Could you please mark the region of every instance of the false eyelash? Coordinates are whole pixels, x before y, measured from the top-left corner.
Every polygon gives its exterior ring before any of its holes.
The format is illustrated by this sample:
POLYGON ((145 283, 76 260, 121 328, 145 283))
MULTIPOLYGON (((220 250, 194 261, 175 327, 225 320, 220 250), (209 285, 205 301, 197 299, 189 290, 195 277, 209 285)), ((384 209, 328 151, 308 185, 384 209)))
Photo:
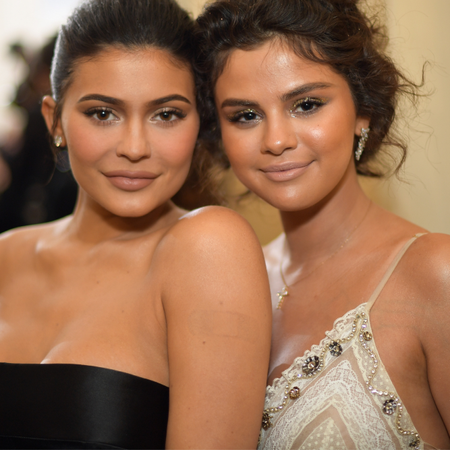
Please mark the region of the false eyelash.
POLYGON ((293 106, 290 111, 292 115, 299 112, 304 113, 309 113, 315 111, 317 108, 326 104, 326 100, 318 98, 308 97, 306 97, 295 102, 293 106), (307 104, 308 103, 309 103, 316 107, 306 111, 296 111, 296 110, 299 106, 307 104))

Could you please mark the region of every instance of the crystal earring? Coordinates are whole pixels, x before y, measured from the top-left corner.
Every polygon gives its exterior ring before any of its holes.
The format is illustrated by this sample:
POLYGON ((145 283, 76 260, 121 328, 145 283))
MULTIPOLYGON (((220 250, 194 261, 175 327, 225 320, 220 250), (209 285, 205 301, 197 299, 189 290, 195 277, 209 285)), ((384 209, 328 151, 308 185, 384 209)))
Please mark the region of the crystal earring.
POLYGON ((358 143, 357 149, 355 152, 355 157, 356 161, 359 161, 364 150, 366 143, 368 139, 368 135, 370 130, 370 128, 362 128, 361 131, 361 136, 358 143))
POLYGON ((60 148, 62 144, 63 140, 64 139, 60 136, 58 135, 54 137, 54 145, 58 148, 60 148))

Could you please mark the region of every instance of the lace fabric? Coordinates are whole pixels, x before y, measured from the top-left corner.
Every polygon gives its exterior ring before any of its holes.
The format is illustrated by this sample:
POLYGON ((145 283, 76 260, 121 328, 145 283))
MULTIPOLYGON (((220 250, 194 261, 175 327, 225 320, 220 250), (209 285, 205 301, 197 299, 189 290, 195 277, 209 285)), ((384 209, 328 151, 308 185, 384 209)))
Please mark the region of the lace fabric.
POLYGON ((410 417, 404 405, 400 421, 403 430, 413 430, 415 433, 401 434, 397 428, 397 414, 388 414, 384 412, 385 402, 390 400, 388 393, 395 393, 394 397, 399 400, 391 380, 377 353, 371 330, 369 318, 368 303, 364 303, 335 321, 334 327, 318 345, 305 352, 303 357, 296 358, 293 364, 272 385, 267 387, 265 409, 278 407, 286 396, 287 390, 297 386, 300 390, 300 397, 288 401, 285 407, 271 414, 271 426, 261 431, 259 449, 275 450, 358 449, 433 449, 433 447, 415 438, 416 433, 410 417), (358 335, 342 344, 342 354, 334 356, 327 350, 330 341, 344 340, 350 335, 356 319, 365 317, 367 319, 363 328, 370 338, 368 345, 374 353, 372 357, 364 347, 358 335), (317 376, 297 378, 307 358, 323 355, 323 366, 317 376), (373 379, 368 381, 374 366, 374 360, 377 366, 373 379))

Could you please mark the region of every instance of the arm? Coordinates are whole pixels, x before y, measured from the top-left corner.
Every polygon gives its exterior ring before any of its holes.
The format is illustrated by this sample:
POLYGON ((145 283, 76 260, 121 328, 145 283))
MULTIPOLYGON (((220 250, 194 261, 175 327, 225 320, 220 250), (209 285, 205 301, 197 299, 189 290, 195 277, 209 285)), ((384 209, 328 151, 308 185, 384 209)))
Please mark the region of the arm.
POLYGON ((180 221, 166 238, 164 244, 168 271, 162 291, 167 324, 170 386, 170 408, 166 448, 206 448, 211 449, 256 448, 261 422, 270 349, 271 311, 268 281, 260 245, 249 225, 237 214, 222 208, 207 208, 180 221))
POLYGON ((421 282, 426 285, 423 294, 426 306, 423 310, 423 315, 420 321, 419 335, 427 363, 427 374, 431 392, 437 408, 447 431, 450 436, 450 301, 450 236, 433 234, 425 237, 428 241, 428 248, 422 252, 422 262, 426 268, 424 269, 426 281, 421 282))

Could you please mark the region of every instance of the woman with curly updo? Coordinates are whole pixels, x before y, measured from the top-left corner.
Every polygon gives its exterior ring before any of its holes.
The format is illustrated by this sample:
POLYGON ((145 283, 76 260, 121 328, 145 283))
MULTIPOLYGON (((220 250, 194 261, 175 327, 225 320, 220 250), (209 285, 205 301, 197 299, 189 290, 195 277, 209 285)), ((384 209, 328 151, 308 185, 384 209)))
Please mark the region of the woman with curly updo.
POLYGON ((269 285, 261 247, 249 225, 239 215, 222 207, 210 207, 187 213, 170 200, 178 192, 192 168, 203 169, 209 157, 196 143, 200 125, 192 61, 194 50, 194 21, 172 0, 90 0, 79 6, 59 33, 51 74, 52 96, 43 98, 42 111, 56 150, 66 148, 80 194, 73 214, 52 223, 22 228, 0 236, 0 448, 250 449, 257 446, 269 358, 271 317, 269 285))
POLYGON ((382 51, 386 43, 380 30, 361 12, 357 0, 221 0, 209 5, 198 19, 201 44, 197 69, 204 81, 203 108, 210 111, 210 133, 205 143, 214 147, 220 141, 238 178, 248 189, 281 211, 284 233, 264 249, 274 302, 272 350, 260 440, 260 449, 352 449, 449 448, 450 410, 450 359, 448 318, 450 314, 450 237, 431 233, 386 211, 369 201, 358 183, 358 175, 377 177, 385 174, 391 151, 399 150, 396 171, 405 158, 406 146, 392 131, 398 100, 402 94, 417 98, 417 86, 408 80, 382 51))

